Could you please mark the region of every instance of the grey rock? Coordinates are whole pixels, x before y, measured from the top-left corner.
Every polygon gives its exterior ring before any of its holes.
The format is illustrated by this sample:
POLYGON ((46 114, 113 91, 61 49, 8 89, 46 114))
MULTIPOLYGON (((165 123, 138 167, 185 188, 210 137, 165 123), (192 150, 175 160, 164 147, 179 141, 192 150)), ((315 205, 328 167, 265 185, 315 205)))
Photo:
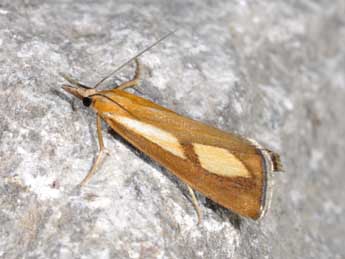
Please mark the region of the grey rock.
MULTIPOLYGON (((92 1, 70 0, 56 1, 2 0, 0 6, 0 258, 345 258, 344 154, 345 121, 344 117, 345 83, 345 5, 343 0, 327 1, 153 1, 92 1), (94 114, 62 91, 60 87, 64 81, 57 72, 69 73, 87 84, 92 85, 117 66, 171 30, 178 28, 176 34, 142 56, 143 78, 138 94, 187 116, 254 138, 282 155, 286 173, 276 175, 272 205, 266 217, 259 222, 241 218, 198 195, 204 216, 202 225, 196 226, 196 215, 184 185, 169 173, 105 129, 105 143, 111 153, 90 183, 79 192, 75 187, 87 173, 97 152, 94 114)), ((128 66, 105 84, 106 88, 133 75, 133 66, 128 66)))

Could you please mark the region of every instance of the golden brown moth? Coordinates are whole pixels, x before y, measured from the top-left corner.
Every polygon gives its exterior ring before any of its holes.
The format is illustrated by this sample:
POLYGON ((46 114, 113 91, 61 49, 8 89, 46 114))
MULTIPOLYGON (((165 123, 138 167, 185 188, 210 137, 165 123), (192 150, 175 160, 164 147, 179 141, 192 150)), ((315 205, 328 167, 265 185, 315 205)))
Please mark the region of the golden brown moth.
POLYGON ((64 90, 82 100, 84 105, 93 109, 97 115, 96 124, 100 150, 91 169, 80 185, 84 185, 93 175, 105 151, 102 137, 101 120, 103 120, 116 132, 135 147, 166 168, 187 184, 198 212, 200 222, 201 213, 196 201, 193 189, 198 191, 217 203, 243 216, 257 219, 261 217, 265 210, 268 183, 271 172, 281 170, 280 156, 260 146, 254 141, 232 133, 226 132, 178 114, 148 100, 125 91, 126 88, 133 87, 138 84, 140 75, 140 67, 137 57, 170 35, 170 33, 152 45, 125 63, 106 77, 99 81, 94 88, 90 88, 67 76, 62 75, 72 85, 63 85, 64 90), (135 59, 137 67, 134 78, 110 90, 96 90, 96 87, 117 71, 135 59))

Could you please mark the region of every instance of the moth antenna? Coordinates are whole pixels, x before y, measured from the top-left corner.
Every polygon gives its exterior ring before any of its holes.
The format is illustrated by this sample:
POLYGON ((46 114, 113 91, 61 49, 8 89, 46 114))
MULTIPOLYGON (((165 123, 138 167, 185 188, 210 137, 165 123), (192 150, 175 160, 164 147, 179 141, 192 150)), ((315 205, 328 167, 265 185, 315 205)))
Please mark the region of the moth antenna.
POLYGON ((146 48, 128 60, 118 67, 113 71, 107 75, 105 77, 95 84, 94 88, 96 88, 106 80, 120 70, 131 62, 135 59, 142 55, 146 52, 154 47, 167 38, 176 32, 178 30, 174 30, 172 31, 171 31, 162 37, 151 45, 146 48))

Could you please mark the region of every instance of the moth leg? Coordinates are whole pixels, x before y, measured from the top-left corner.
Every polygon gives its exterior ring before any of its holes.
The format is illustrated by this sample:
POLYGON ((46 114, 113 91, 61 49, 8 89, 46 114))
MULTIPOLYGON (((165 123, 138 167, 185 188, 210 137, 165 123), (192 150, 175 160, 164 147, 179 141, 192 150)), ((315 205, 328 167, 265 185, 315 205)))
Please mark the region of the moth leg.
POLYGON ((134 87, 139 84, 140 80, 141 72, 141 66, 138 59, 136 57, 135 61, 136 65, 136 69, 135 74, 132 80, 125 82, 115 88, 118 89, 123 90, 127 88, 134 87))
POLYGON ((192 198, 192 201, 197 213, 198 217, 198 226, 201 223, 202 219, 202 213, 201 209, 198 204, 198 202, 195 195, 194 191, 188 184, 187 186, 189 191, 192 198))
POLYGON ((91 178, 95 173, 98 166, 103 159, 103 155, 105 154, 109 154, 109 152, 104 148, 104 144, 103 140, 101 124, 101 118, 98 114, 97 117, 96 124, 97 128, 97 132, 99 147, 99 151, 95 160, 90 170, 86 176, 81 182, 79 185, 81 187, 85 185, 91 178))

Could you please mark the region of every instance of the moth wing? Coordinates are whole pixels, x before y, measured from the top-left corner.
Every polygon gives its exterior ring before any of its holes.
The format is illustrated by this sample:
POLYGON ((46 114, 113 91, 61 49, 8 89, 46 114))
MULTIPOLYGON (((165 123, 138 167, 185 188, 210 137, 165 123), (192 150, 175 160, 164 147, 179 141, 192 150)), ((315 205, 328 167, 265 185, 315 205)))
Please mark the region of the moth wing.
POLYGON ((101 91, 98 96, 94 96, 93 107, 104 120, 119 134, 134 146, 171 171, 179 178, 196 190, 223 206, 232 210, 238 214, 256 219, 262 215, 266 200, 267 177, 272 165, 270 154, 253 142, 235 134, 225 132, 210 126, 183 116, 143 98, 134 95, 121 90, 101 91))

